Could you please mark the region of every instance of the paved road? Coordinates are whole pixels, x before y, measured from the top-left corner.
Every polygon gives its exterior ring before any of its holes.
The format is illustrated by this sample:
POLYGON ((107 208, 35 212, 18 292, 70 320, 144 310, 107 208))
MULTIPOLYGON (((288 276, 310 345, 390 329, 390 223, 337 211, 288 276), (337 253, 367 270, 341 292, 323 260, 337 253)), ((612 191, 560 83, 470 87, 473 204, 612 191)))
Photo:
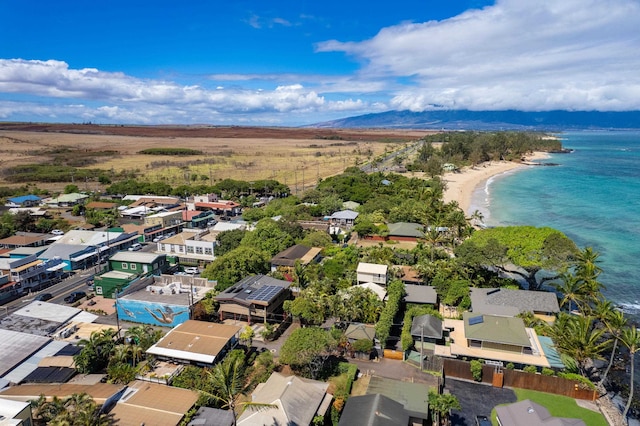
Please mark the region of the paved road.
POLYGON ((517 398, 513 390, 504 388, 497 388, 487 385, 448 378, 445 380, 445 389, 458 398, 462 409, 460 410, 453 410, 451 420, 453 426, 475 426, 475 415, 484 415, 490 418, 491 411, 496 405, 516 402, 517 398))

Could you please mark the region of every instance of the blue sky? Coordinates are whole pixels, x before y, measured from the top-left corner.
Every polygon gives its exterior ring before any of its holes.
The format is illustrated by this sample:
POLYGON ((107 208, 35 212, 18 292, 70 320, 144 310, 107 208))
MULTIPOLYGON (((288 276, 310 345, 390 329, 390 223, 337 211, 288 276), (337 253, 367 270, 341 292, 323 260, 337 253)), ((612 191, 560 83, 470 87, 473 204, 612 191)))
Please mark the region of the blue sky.
POLYGON ((298 125, 387 110, 423 111, 438 108, 482 110, 514 109, 532 111, 560 109, 613 111, 640 110, 640 0, 459 0, 336 1, 160 0, 154 1, 0 0, 0 121, 42 121, 149 124, 298 125))

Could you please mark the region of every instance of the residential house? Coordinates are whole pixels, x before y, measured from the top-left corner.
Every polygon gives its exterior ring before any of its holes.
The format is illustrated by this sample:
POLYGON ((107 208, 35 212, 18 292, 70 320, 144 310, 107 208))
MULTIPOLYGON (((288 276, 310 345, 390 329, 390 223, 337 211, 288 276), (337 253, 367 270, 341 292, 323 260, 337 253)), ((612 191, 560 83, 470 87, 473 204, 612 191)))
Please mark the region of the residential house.
POLYGON ((168 270, 170 266, 164 254, 149 253, 137 251, 123 251, 115 254, 108 260, 109 264, 109 271, 94 277, 94 289, 97 295, 101 295, 107 298, 115 298, 117 293, 128 286, 135 280, 139 278, 155 275, 160 275, 168 270))
POLYGON ((215 281, 189 276, 162 275, 153 277, 153 282, 142 289, 118 296, 116 307, 120 320, 166 327, 174 327, 190 319, 190 314, 197 303, 204 298, 205 294, 215 288, 215 281))
POLYGON ((471 358, 489 360, 495 363, 512 363, 518 365, 534 365, 544 367, 551 367, 535 330, 525 327, 524 322, 519 318, 488 315, 465 312, 462 320, 444 319, 444 330, 449 333, 449 346, 437 346, 434 350, 435 355, 450 357, 471 358))
POLYGON ((424 226, 418 223, 400 222, 396 223, 388 223, 388 229, 387 240, 400 241, 406 241, 415 242, 419 240, 423 240, 425 237, 424 232, 424 226))
POLYGON ((415 285, 423 285, 424 281, 420 274, 418 270, 411 266, 405 265, 399 265, 392 267, 396 270, 399 270, 400 279, 404 284, 415 285))
POLYGON ((345 336, 351 344, 359 340, 368 340, 373 342, 375 338, 375 326, 366 324, 358 323, 350 323, 345 332, 345 336))
POLYGON ((405 292, 404 303, 409 304, 430 305, 436 309, 437 309, 438 305, 438 297, 434 287, 433 286, 419 285, 413 285, 405 284, 405 292))
MULTIPOLYGON (((36 400, 43 394, 48 401, 54 398, 64 399, 74 394, 86 393, 99 405, 103 405, 108 401, 112 400, 126 387, 123 385, 97 382, 93 384, 77 384, 73 383, 53 384, 33 384, 13 386, 3 389, 0 393, 0 398, 4 398, 16 401, 27 401, 36 400)), ((137 422, 137 426, 141 424, 137 422)))
POLYGON ((291 282, 277 279, 263 275, 248 276, 215 296, 215 300, 220 303, 219 312, 220 320, 227 318, 246 318, 250 323, 255 319, 265 322, 270 319, 282 318, 283 314, 282 307, 283 303, 291 297, 291 293, 289 289, 291 282))
MULTIPOLYGON (((386 287, 376 284, 369 282, 365 282, 367 283, 358 284, 350 288, 354 288, 356 287, 366 289, 373 291, 380 300, 383 301, 386 296, 387 292, 386 287)), ((349 290, 348 288, 347 291, 349 290)))
POLYGON ((409 424, 420 425, 429 418, 429 413, 428 396, 430 387, 423 383, 415 383, 373 376, 372 376, 366 390, 366 395, 383 395, 403 405, 404 409, 409 416, 409 424))
POLYGON ((182 265, 203 266, 215 260, 214 250, 216 245, 216 241, 215 236, 204 230, 200 232, 189 230, 161 240, 156 243, 157 247, 156 252, 178 257, 177 262, 182 265))
POLYGON ((139 426, 143 425, 164 426, 174 426, 180 424, 184 417, 195 405, 200 395, 196 391, 136 380, 128 385, 115 404, 108 404, 112 407, 109 412, 118 426, 139 426))
POLYGON ((332 395, 327 393, 329 383, 302 378, 292 375, 286 376, 275 371, 266 382, 258 385, 252 395, 252 402, 259 403, 272 404, 273 407, 256 410, 245 410, 237 422, 237 426, 259 426, 276 424, 281 425, 311 426, 315 417, 325 417, 331 404, 332 395))
POLYGON ((67 194, 61 194, 56 198, 52 198, 44 201, 48 206, 62 208, 85 204, 88 199, 89 199, 89 195, 80 193, 71 193, 67 194))
POLYGON ((512 404, 500 405, 495 407, 497 416, 498 423, 502 426, 587 426, 583 420, 574 418, 567 418, 553 417, 545 407, 527 399, 512 404))
POLYGON ((155 344, 148 349, 147 353, 153 355, 159 359, 181 363, 210 367, 224 358, 225 354, 238 344, 239 334, 242 328, 237 326, 202 321, 188 320, 173 328, 155 344))
POLYGON ((301 266, 307 266, 310 262, 319 262, 322 248, 316 247, 309 247, 299 244, 297 244, 282 251, 274 256, 271 260, 271 270, 274 271, 281 270, 291 272, 294 268, 297 262, 299 262, 301 266))
POLYGON ((52 235, 51 234, 43 233, 22 232, 18 231, 12 236, 6 238, 0 239, 0 247, 6 248, 31 247, 41 247, 50 244, 52 235))
POLYGON ((410 417, 408 412, 405 410, 404 405, 386 396, 379 394, 367 394, 365 395, 353 396, 349 397, 341 415, 338 426, 351 426, 355 425, 364 426, 408 426, 410 417))
POLYGON ((354 225, 355 221, 359 214, 359 213, 352 210, 341 210, 343 211, 334 212, 329 218, 331 224, 335 226, 341 227, 350 228, 354 225))
POLYGON ((431 351, 434 351, 436 344, 444 345, 445 343, 443 336, 443 321, 432 315, 421 315, 419 316, 415 316, 412 321, 411 334, 414 340, 414 345, 419 351, 420 348, 431 351))
POLYGON ((207 407, 200 407, 190 421, 187 426, 234 426, 236 421, 233 412, 229 410, 225 410, 207 407))
POLYGON ((357 283, 365 283, 369 282, 381 285, 387 285, 387 280, 388 266, 386 265, 360 262, 357 267, 357 283))
POLYGON ((470 296, 471 300, 471 310, 475 313, 502 316, 516 316, 522 313, 530 312, 542 319, 552 322, 560 310, 556 294, 553 292, 495 288, 472 288, 470 296))
POLYGON ((11 208, 21 208, 36 207, 40 205, 42 201, 40 197, 31 194, 29 195, 20 196, 16 197, 8 198, 5 206, 11 208))

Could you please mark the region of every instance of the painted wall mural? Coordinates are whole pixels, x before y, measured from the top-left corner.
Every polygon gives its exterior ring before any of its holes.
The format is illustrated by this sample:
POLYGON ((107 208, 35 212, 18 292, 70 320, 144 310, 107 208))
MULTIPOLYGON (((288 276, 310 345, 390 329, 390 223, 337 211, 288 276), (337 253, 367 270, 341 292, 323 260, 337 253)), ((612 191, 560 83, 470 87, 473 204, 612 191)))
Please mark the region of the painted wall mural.
POLYGON ((117 306, 119 318, 126 321, 168 327, 174 327, 188 320, 189 318, 189 310, 187 306, 181 305, 174 305, 123 299, 118 299, 117 306))

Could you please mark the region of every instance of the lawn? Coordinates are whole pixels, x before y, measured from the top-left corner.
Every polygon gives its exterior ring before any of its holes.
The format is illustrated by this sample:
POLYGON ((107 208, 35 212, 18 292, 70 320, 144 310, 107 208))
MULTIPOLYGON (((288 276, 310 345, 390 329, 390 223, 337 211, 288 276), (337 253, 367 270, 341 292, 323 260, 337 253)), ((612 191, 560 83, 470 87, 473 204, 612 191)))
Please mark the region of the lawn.
MULTIPOLYGON (((578 418, 583 420, 587 426, 608 426, 607 422, 602 414, 578 406, 575 399, 558 395, 522 389, 514 389, 514 390, 519 401, 528 399, 541 405, 547 408, 552 416, 570 418, 578 418)), ((496 411, 494 407, 492 411, 492 421, 494 425, 498 424, 496 418, 496 411)))

